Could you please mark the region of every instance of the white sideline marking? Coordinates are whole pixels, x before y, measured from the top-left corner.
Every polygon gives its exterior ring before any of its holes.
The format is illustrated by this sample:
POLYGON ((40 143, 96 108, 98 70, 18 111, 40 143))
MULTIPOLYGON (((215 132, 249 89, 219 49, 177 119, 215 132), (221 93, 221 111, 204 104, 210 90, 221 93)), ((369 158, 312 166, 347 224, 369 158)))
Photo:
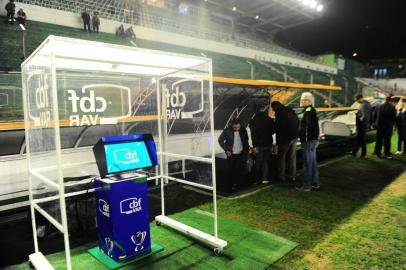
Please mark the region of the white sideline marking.
MULTIPOLYGON (((207 192, 200 189, 184 185, 183 187, 182 185, 182 188, 194 191, 201 194, 209 196, 211 196, 214 194, 211 192, 207 192)), ((217 197, 221 198, 225 198, 225 197, 218 194, 217 193, 217 197)))
POLYGON ((250 192, 246 193, 233 197, 229 197, 226 199, 233 200, 238 199, 250 196, 264 190, 272 187, 272 185, 268 185, 268 186, 263 187, 250 192))
MULTIPOLYGON (((271 185, 246 193, 244 193, 238 196, 232 197, 225 197, 226 199, 233 200, 247 197, 257 193, 264 190, 272 187, 272 185, 271 185)), ((348 158, 348 156, 345 156, 330 160, 320 164, 318 168, 323 167, 332 163, 334 163, 342 160, 348 158)), ((304 172, 300 171, 297 174, 298 177, 300 175, 304 172)))

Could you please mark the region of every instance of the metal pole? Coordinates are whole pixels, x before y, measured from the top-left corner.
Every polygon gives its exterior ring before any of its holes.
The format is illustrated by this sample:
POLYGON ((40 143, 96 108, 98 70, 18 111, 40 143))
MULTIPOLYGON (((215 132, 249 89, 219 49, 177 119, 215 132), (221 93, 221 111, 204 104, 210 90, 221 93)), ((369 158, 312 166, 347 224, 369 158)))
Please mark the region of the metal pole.
POLYGON ((20 29, 21 27, 22 33, 22 44, 23 48, 22 52, 24 60, 25 60, 26 56, 26 48, 25 43, 26 29, 24 25, 23 24, 19 24, 20 29))
POLYGON ((254 80, 255 78, 255 68, 252 62, 247 60, 246 61, 250 66, 251 67, 250 72, 250 76, 251 80, 254 80))
POLYGON ((212 70, 212 62, 210 59, 209 66, 209 82, 210 108, 210 121, 211 143, 211 152, 212 165, 211 167, 212 171, 212 175, 213 197, 213 205, 214 227, 214 236, 217 240, 218 236, 218 225, 217 214, 218 216, 217 209, 217 201, 216 172, 215 157, 214 126, 214 120, 213 99, 213 91, 212 70))
POLYGON ((343 79, 345 83, 345 92, 344 101, 344 105, 347 106, 348 102, 348 79, 345 77, 343 77, 343 79))
MULTIPOLYGON (((332 99, 332 93, 333 95, 332 90, 330 90, 329 93, 329 101, 331 106, 333 106, 332 99)), ((331 86, 334 85, 334 81, 330 76, 330 84, 331 86)))
POLYGON ((161 87, 160 78, 156 78, 157 99, 157 103, 158 125, 158 129, 159 151, 160 151, 159 170, 160 181, 161 193, 161 215, 165 216, 165 207, 164 192, 163 165, 164 155, 162 155, 163 150, 162 125, 162 118, 165 113, 165 118, 166 116, 166 109, 164 114, 163 109, 161 103, 162 102, 166 103, 165 102, 166 99, 161 100, 161 87))
POLYGON ((310 76, 310 84, 313 84, 314 82, 314 76, 312 72, 309 72, 310 76))
MULTIPOLYGON (((54 137, 56 160, 58 166, 57 169, 59 192, 59 197, 61 221, 63 232, 65 251, 66 263, 66 269, 71 270, 72 268, 71 255, 70 251, 69 234, 67 218, 65 197, 64 182, 62 166, 61 148, 61 143, 60 130, 59 124, 58 124, 54 125, 54 137)), ((53 51, 53 43, 52 43, 51 63, 52 85, 52 108, 54 115, 54 122, 59 123, 59 113, 58 106, 57 89, 56 76, 55 57, 53 51)))
POLYGON ((26 31, 23 31, 22 39, 23 51, 23 55, 25 61, 26 58, 26 47, 25 43, 26 31))

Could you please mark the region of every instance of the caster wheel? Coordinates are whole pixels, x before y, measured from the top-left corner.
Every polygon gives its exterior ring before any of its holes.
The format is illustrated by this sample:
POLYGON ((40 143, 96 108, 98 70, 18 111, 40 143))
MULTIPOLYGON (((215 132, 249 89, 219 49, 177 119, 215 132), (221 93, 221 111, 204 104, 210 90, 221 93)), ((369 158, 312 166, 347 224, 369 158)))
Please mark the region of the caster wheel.
POLYGON ((223 250, 219 248, 214 248, 213 250, 215 255, 217 256, 221 256, 223 254, 223 250))
POLYGON ((156 225, 159 226, 163 225, 162 224, 161 222, 157 221, 156 220, 156 225))

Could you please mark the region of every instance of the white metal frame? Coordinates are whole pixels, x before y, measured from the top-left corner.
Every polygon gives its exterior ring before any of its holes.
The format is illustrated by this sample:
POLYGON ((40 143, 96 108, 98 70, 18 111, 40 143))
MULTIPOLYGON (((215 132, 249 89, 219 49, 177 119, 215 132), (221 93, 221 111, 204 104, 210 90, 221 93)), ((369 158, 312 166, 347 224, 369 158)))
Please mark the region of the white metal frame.
POLYGON ((217 204, 216 177, 215 158, 214 133, 214 123, 213 94, 212 69, 212 63, 210 60, 209 65, 209 79, 210 77, 209 86, 209 106, 210 120, 211 118, 210 135, 212 140, 211 149, 211 154, 210 158, 206 158, 194 156, 177 154, 168 152, 164 152, 163 146, 167 144, 167 138, 168 132, 167 128, 166 101, 166 91, 160 91, 160 86, 158 81, 157 101, 158 113, 162 118, 158 118, 159 140, 159 154, 161 163, 159 165, 159 173, 161 189, 161 215, 155 217, 156 222, 158 225, 163 224, 191 237, 213 248, 216 255, 221 254, 228 243, 218 237, 217 204), (213 201, 213 230, 214 236, 187 225, 166 216, 165 211, 165 185, 168 181, 172 181, 212 191, 213 201), (209 186, 200 184, 169 176, 166 159, 169 157, 178 158, 182 160, 189 160, 203 162, 211 165, 212 186, 209 186))
MULTIPOLYGON (((192 237, 214 248, 215 254, 221 254, 223 249, 227 244, 227 242, 218 238, 217 208, 216 191, 215 164, 215 154, 213 98, 212 71, 212 64, 210 59, 198 57, 189 57, 204 60, 198 65, 207 64, 209 67, 209 77, 204 79, 209 81, 209 110, 211 121, 210 131, 211 141, 211 154, 210 158, 177 154, 164 151, 163 145, 166 145, 168 136, 167 129, 166 100, 165 95, 167 93, 160 88, 160 79, 167 75, 161 77, 157 76, 157 118, 159 143, 159 162, 157 175, 147 180, 160 180, 161 196, 161 215, 156 217, 156 222, 166 225, 192 237), (195 228, 190 227, 165 215, 165 194, 164 190, 165 186, 169 181, 172 181, 212 191, 213 197, 214 235, 210 235, 195 228), (169 175, 168 170, 167 158, 169 157, 181 160, 191 160, 211 164, 212 186, 208 186, 173 177, 169 175)), ((66 266, 68 270, 72 269, 68 228, 65 198, 82 194, 94 190, 65 193, 65 186, 63 178, 63 169, 83 166, 90 162, 71 164, 63 164, 61 156, 61 143, 59 121, 59 114, 55 113, 53 120, 54 140, 56 158, 55 163, 38 168, 32 168, 30 156, 32 152, 30 150, 30 139, 26 140, 27 157, 29 176, 29 197, 35 252, 29 256, 29 260, 36 269, 53 269, 53 266, 49 263, 44 255, 40 252, 37 235, 35 213, 37 212, 45 218, 63 234, 66 259, 66 266), (33 179, 37 179, 58 191, 56 195, 43 198, 34 198, 34 194, 33 179), (46 202, 59 200, 61 222, 47 212, 40 204, 46 202), (57 182, 51 180, 43 173, 48 170, 54 170, 57 174, 57 182)), ((31 59, 32 55, 22 64, 23 74, 23 97, 25 110, 24 110, 26 130, 26 138, 29 138, 31 130, 30 112, 27 108, 29 107, 27 97, 28 90, 24 78, 24 65, 31 59)), ((58 104, 55 62, 55 55, 51 52, 50 60, 52 83, 52 111, 58 112, 58 104)), ((38 47, 33 54, 35 54, 51 39, 49 38, 38 47)))

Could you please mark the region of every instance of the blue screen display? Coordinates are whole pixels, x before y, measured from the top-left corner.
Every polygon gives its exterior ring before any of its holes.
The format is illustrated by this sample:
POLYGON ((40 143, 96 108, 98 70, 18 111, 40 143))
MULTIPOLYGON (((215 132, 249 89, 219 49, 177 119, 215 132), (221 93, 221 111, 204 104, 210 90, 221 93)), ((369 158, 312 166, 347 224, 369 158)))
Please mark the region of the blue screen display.
POLYGON ((144 141, 140 141, 138 142, 131 142, 112 144, 108 144, 104 145, 106 156, 107 174, 115 173, 123 171, 134 170, 138 169, 153 166, 148 152, 144 141))

